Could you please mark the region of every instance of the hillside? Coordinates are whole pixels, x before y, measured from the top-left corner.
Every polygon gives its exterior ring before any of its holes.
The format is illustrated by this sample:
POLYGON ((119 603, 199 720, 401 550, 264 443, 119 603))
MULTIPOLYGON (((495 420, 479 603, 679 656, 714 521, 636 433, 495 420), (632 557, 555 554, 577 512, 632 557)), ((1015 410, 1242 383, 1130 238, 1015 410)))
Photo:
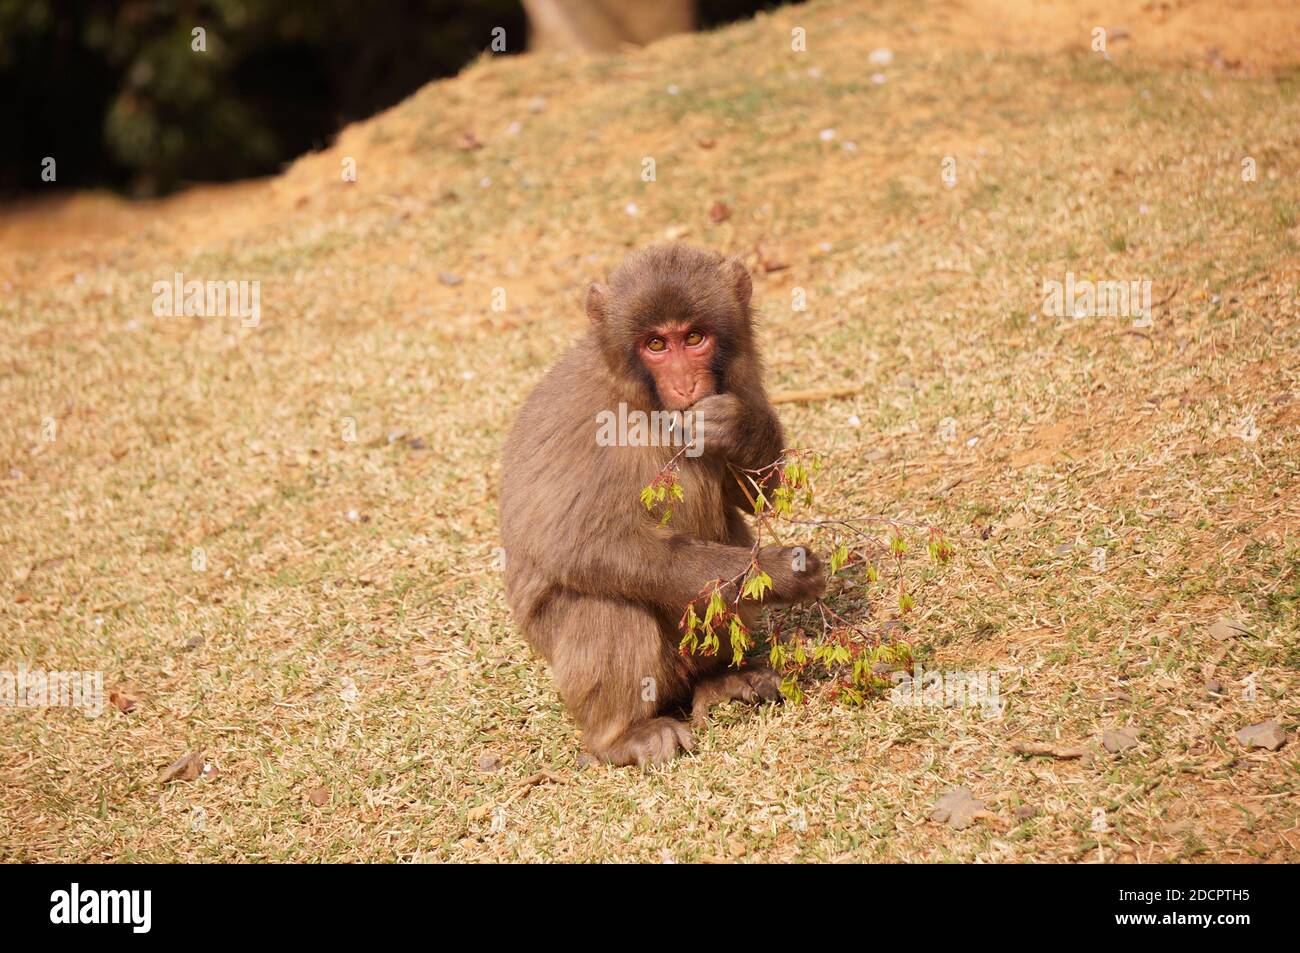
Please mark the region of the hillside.
POLYGON ((1300 14, 1288 3, 1095 3, 1096 18, 1014 0, 853 3, 835 0, 605 58, 487 58, 365 123, 270 180, 196 190, 145 207, 84 195, 0 214, 0 486, 0 665, 95 671, 139 704, 92 718, 64 709, 0 711, 0 858, 8 861, 469 860, 1300 861, 1297 744, 1246 750, 1233 733, 1272 718, 1294 734, 1300 717, 1300 101, 1300 14), (849 397, 781 404, 786 431, 827 458, 816 508, 827 516, 873 513, 943 526, 957 557, 922 588, 907 633, 935 668, 998 670, 1006 712, 833 703, 718 709, 694 756, 650 774, 578 766, 579 739, 545 672, 512 628, 495 564, 497 454, 515 408, 583 322, 581 293, 634 247, 671 238, 748 256, 772 390, 861 388, 849 397), (1044 315, 1043 286, 1066 278, 1151 281, 1153 321, 1044 315), (153 284, 185 278, 260 281, 261 321, 155 315, 153 284), (927 820, 937 799, 960 785, 985 802, 986 814, 962 830, 927 820), (160 786, 157 772, 188 751, 203 751, 214 776, 160 786), (1085 758, 1023 757, 1017 742, 1091 749, 1085 758), (1100 737, 1127 725, 1138 743, 1111 754, 1100 737), (1109 29, 1108 59, 1088 48, 1093 25, 1109 29), (807 53, 790 51, 792 28, 807 29, 807 53), (641 181, 644 156, 656 159, 657 182, 641 181))

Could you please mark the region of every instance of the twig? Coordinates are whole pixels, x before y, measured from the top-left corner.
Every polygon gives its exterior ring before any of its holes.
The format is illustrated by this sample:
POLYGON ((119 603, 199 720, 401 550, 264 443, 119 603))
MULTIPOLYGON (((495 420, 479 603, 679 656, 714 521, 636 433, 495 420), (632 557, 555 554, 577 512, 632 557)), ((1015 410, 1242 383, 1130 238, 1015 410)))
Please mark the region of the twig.
POLYGON ((858 395, 862 389, 860 385, 832 388, 796 390, 780 392, 771 395, 769 399, 772 404, 821 401, 836 398, 858 395))

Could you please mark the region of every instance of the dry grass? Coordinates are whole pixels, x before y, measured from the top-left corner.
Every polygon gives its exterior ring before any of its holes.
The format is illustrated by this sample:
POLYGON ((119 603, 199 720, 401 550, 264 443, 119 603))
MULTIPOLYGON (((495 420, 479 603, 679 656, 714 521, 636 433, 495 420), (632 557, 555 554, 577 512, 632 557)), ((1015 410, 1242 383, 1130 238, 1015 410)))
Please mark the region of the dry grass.
POLYGON ((878 4, 819 3, 614 58, 487 61, 427 89, 267 183, 201 192, 142 210, 108 209, 80 231, 75 203, 29 247, 11 228, 0 276, 0 397, 11 410, 0 423, 0 664, 105 671, 106 687, 137 695, 139 707, 93 719, 60 708, 0 712, 0 858, 15 861, 489 860, 1297 861, 1297 741, 1276 752, 1242 750, 1232 733, 1272 716, 1293 732, 1300 717, 1299 391, 1300 73, 1281 63, 1248 75, 1183 59, 1092 56, 1085 34, 1047 51, 971 31, 971 4, 878 4), (859 397, 782 405, 787 429, 829 461, 819 505, 828 515, 873 512, 937 522, 958 546, 956 562, 924 588, 910 634, 935 667, 1000 669, 1007 713, 831 704, 718 710, 695 755, 651 774, 575 766, 579 741, 544 671, 513 632, 494 565, 496 453, 514 407, 582 323, 578 292, 635 246, 671 235, 731 252, 777 254, 792 267, 755 278, 774 388, 865 387, 859 397), (1042 282, 1069 272, 1098 279, 1150 278, 1163 305, 1140 335, 1122 317, 1056 321, 1037 314, 1042 282), (262 281, 262 323, 153 316, 151 284, 179 270, 189 277, 262 281), (1025 759, 1011 749, 1018 740, 1094 747, 1105 728, 1139 727, 1138 747, 1088 760, 1025 759), (964 783, 991 813, 961 832, 926 820, 938 796, 964 783), (215 779, 158 785, 158 769, 197 748, 219 769, 215 779), (1204 631, 1221 614, 1246 620, 1250 634, 1221 643, 1204 631), (881 45, 896 53, 877 85, 865 56, 881 45), (808 28, 809 53, 788 52, 793 25, 808 28), (340 157, 356 157, 359 182, 340 182, 340 157), (943 156, 957 158, 957 186, 939 180, 943 156), (657 159, 658 182, 640 181, 643 155, 657 159), (937 435, 946 417, 958 422, 955 447, 937 435), (790 310, 794 286, 808 289, 808 311, 790 310), (1202 693, 1211 674, 1228 687, 1222 700, 1202 693), (1245 155, 1258 161, 1258 182, 1240 180, 1245 155), (718 225, 706 213, 716 199, 734 211, 718 225), (192 548, 207 550, 208 570, 191 571, 192 548), (492 288, 506 288, 507 310, 492 311, 492 288), (357 420, 358 441, 342 440, 343 418, 357 420), (1090 567, 1093 548, 1107 548, 1105 572, 1090 567), (484 147, 456 148, 467 129, 484 147))

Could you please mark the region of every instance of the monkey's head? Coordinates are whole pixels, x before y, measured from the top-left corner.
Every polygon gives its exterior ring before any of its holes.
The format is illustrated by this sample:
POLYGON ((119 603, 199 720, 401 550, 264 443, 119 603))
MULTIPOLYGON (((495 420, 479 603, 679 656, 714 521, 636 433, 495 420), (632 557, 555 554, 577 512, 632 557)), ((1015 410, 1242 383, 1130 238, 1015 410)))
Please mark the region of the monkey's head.
POLYGON ((753 352, 750 302, 753 287, 746 267, 737 259, 681 245, 665 245, 637 251, 611 274, 608 285, 594 283, 588 288, 586 308, 597 343, 616 380, 637 381, 649 406, 672 411, 685 410, 706 396, 728 390, 741 374, 748 374, 753 352))

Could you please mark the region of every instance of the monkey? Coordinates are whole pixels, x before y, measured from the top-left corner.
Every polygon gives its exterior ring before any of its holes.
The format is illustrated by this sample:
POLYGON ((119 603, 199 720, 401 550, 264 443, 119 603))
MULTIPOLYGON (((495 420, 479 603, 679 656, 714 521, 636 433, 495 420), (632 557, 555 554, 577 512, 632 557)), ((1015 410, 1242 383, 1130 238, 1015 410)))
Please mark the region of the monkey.
MULTIPOLYGON (((711 582, 736 580, 750 565, 755 538, 746 518, 755 504, 732 468, 756 470, 776 461, 784 450, 784 432, 764 388, 751 311, 752 282, 742 261, 680 244, 642 248, 586 293, 587 332, 565 352, 526 399, 503 446, 499 498, 507 602, 524 639, 549 662, 553 680, 592 757, 616 765, 658 766, 695 747, 690 727, 678 716, 688 709, 694 725, 720 700, 780 701, 779 677, 765 665, 732 666, 727 637, 716 655, 684 654, 678 625, 685 608, 706 596, 711 582), (597 439, 597 420, 624 406, 627 413, 690 415, 693 454, 658 441, 628 440, 613 446, 597 439), (642 505, 638 495, 677 454, 682 495, 666 525, 642 505)), ((821 596, 826 583, 820 560, 805 547, 764 545, 756 563, 773 581, 763 603, 794 604, 821 596)), ((740 617, 751 626, 761 607, 750 598, 740 602, 740 617)), ((723 593, 734 600, 734 585, 723 593)))

